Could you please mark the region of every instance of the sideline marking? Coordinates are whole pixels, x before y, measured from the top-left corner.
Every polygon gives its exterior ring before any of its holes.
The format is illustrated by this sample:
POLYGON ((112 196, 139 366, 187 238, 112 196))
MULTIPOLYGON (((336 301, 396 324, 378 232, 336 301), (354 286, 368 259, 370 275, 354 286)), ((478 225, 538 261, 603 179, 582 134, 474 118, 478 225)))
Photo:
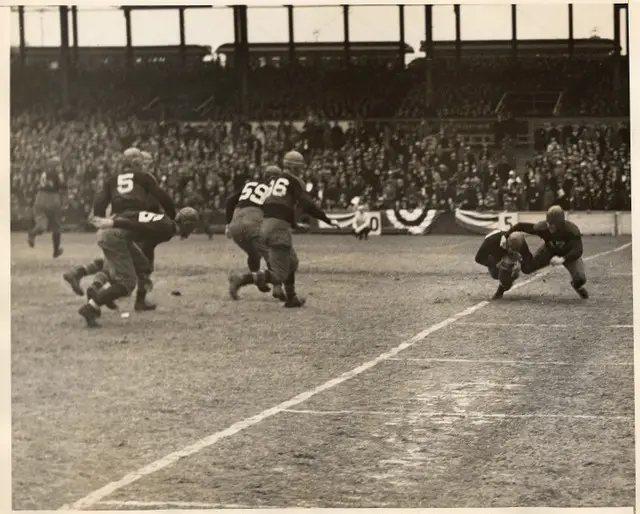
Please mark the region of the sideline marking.
MULTIPOLYGON (((237 422, 225 429, 212 434, 190 445, 171 453, 92 492, 83 498, 71 504, 64 505, 57 510, 82 510, 94 505, 113 493, 136 482, 142 478, 173 465, 182 459, 197 453, 215 444, 222 439, 232 436, 277 414, 288 410, 320 393, 333 388, 394 357, 403 351, 422 341, 430 335, 483 308, 492 302, 484 300, 424 330, 377 357, 318 386, 257 414, 237 422)), ((550 267, 515 285, 510 290, 524 286, 552 272, 556 267, 550 267)), ((630 242, 616 248, 595 254, 584 259, 588 261, 604 256, 619 252, 632 246, 630 242)))

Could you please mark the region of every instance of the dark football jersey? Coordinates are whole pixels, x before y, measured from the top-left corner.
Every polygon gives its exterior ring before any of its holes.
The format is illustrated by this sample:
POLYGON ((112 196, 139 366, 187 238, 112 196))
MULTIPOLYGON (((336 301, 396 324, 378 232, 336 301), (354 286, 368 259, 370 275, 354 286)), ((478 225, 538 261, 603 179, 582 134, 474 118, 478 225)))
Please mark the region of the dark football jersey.
POLYGON ((263 209, 265 217, 275 218, 294 223, 295 212, 295 208, 298 202, 302 199, 305 192, 302 182, 296 177, 285 171, 272 179, 269 184, 269 193, 264 202, 263 209))
POLYGON ((41 172, 40 176, 39 176, 37 189, 40 191, 52 193, 59 193, 64 187, 61 173, 54 169, 48 169, 41 172))
POLYGON ((577 226, 570 221, 565 221, 563 226, 559 227, 555 232, 551 232, 546 221, 542 221, 534 224, 530 223, 519 223, 513 226, 509 231, 520 231, 535 235, 543 239, 545 246, 550 250, 553 255, 562 256, 571 260, 581 257, 583 249, 581 232, 577 226))
POLYGON ((147 211, 153 204, 152 199, 156 199, 170 218, 175 218, 175 206, 170 198, 158 185, 154 177, 146 172, 131 169, 124 166, 119 172, 108 179, 105 183, 94 204, 94 215, 99 216, 104 216, 109 202, 112 207, 112 214, 118 214, 129 211, 147 211))
POLYGON ((120 228, 130 230, 135 241, 142 241, 151 243, 155 245, 168 241, 176 234, 176 226, 174 221, 170 219, 167 215, 145 211, 128 211, 130 212, 119 213, 114 219, 114 228, 120 228))

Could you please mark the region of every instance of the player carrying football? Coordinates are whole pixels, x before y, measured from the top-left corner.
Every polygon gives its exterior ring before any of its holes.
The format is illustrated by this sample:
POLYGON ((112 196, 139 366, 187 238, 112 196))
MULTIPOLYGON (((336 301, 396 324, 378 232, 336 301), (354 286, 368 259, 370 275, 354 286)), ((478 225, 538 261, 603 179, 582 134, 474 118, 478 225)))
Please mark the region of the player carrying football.
POLYGON ((104 269, 109 279, 109 285, 99 291, 97 295, 80 308, 78 312, 86 321, 89 327, 98 327, 97 320, 101 314, 101 307, 120 298, 129 296, 136 286, 138 275, 131 252, 133 240, 151 241, 154 247, 163 242, 168 241, 175 235, 188 236, 198 224, 198 213, 192 207, 185 207, 178 212, 174 221, 166 215, 142 211, 128 211, 118 214, 111 218, 94 217, 92 222, 98 229, 98 243, 103 250, 104 260, 104 269))
POLYGON ((263 204, 264 219, 261 226, 261 236, 268 250, 268 270, 245 274, 233 273, 229 276, 229 292, 232 299, 237 299, 239 289, 245 285, 270 283, 277 286, 283 283, 286 297, 284 306, 288 308, 302 307, 304 300, 298 297, 295 290, 295 275, 299 262, 292 244, 292 229, 295 225, 295 207, 299 204, 308 214, 333 226, 339 228, 337 221, 329 219, 326 214, 315 205, 313 201, 306 193, 303 184, 295 174, 305 167, 304 157, 298 152, 290 151, 283 158, 283 170, 276 173, 269 182, 269 192, 263 204))
POLYGON ((517 223, 510 229, 508 233, 519 231, 540 237, 545 242, 534 254, 532 271, 536 271, 552 264, 562 264, 569 272, 571 276, 571 285, 581 298, 586 299, 590 296, 585 287, 587 281, 583 259, 583 245, 581 232, 575 224, 565 219, 565 213, 560 206, 552 206, 547 212, 545 221, 534 223, 517 223))
POLYGON ((31 248, 35 247, 35 238, 48 230, 52 231, 53 257, 56 258, 62 255, 63 251, 61 244, 62 200, 62 194, 66 187, 63 177, 60 157, 55 157, 48 160, 45 168, 39 175, 36 195, 33 207, 34 223, 28 234, 28 243, 31 248))
MULTIPOLYGON (((113 214, 119 214, 125 212, 145 212, 166 213, 172 220, 175 216, 175 207, 172 200, 158 185, 154 177, 143 169, 151 156, 135 148, 124 151, 122 164, 118 172, 107 181, 94 202, 94 215, 99 218, 104 217, 109 203, 113 214)), ((151 288, 150 275, 153 271, 154 243, 146 240, 131 243, 130 250, 138 275, 138 289, 135 306, 136 310, 152 310, 156 306, 146 301, 146 296, 151 288)), ((93 283, 87 290, 88 299, 94 299, 108 279, 106 273, 102 272, 104 261, 101 257, 84 266, 80 266, 62 275, 77 295, 84 295, 79 281, 85 276, 95 274, 93 283)), ((113 310, 117 308, 115 302, 109 301, 106 305, 113 310)))
MULTIPOLYGON (((256 275, 260 270, 261 259, 267 260, 268 250, 261 237, 260 229, 264 216, 262 207, 269 193, 269 185, 256 181, 247 181, 241 190, 229 197, 226 203, 226 225, 225 234, 230 238, 248 255, 247 262, 249 271, 254 275, 254 281, 261 292, 269 292, 270 288, 264 283, 256 283, 256 275)), ((283 301, 287 300, 280 284, 274 286, 273 296, 283 301)), ((266 170, 267 177, 278 175, 282 171, 276 166, 268 166, 266 170)))
POLYGON ((520 271, 526 274, 531 273, 533 269, 533 258, 522 232, 514 232, 507 236, 507 232, 496 230, 486 236, 476 255, 475 260, 478 264, 487 267, 492 278, 499 281, 498 287, 492 299, 500 299, 512 286, 520 271))

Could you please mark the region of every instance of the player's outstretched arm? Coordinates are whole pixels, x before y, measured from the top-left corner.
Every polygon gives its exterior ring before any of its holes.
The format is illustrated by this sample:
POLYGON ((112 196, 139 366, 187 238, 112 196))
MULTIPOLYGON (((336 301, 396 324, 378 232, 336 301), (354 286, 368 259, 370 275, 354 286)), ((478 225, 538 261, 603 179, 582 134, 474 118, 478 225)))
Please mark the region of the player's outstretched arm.
POLYGON ((538 231, 536 228, 536 224, 530 223, 520 222, 512 226, 507 232, 507 237, 514 232, 523 232, 532 235, 538 235, 538 231))
POLYGON ((329 218, 324 211, 317 207, 315 203, 309 197, 305 196, 300 196, 300 204, 304 211, 308 214, 313 217, 337 228, 340 228, 338 222, 329 218))

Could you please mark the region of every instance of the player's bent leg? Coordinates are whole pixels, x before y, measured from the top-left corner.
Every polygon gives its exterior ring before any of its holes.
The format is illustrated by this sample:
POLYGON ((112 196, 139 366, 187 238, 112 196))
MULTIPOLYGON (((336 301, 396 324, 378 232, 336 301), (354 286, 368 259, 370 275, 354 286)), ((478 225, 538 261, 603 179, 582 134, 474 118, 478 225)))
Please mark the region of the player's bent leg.
POLYGON ((130 252, 136 273, 137 285, 136 300, 135 298, 134 309, 139 312, 151 311, 157 308, 156 304, 147 300, 147 294, 151 292, 153 285, 150 276, 153 271, 153 266, 155 246, 144 242, 137 244, 132 242, 130 246, 130 252))
POLYGON ((522 257, 521 266, 521 271, 525 274, 529 274, 533 273, 534 269, 534 258, 526 242, 520 252, 522 257))
POLYGON ((81 279, 89 275, 95 274, 102 270, 104 265, 104 260, 101 258, 96 258, 88 264, 79 266, 63 274, 64 279, 71 287, 74 293, 83 297, 84 293, 80 284, 81 279))
POLYGON ((563 263, 565 267, 568 270, 571 276, 571 284, 575 291, 579 294, 581 298, 586 299, 590 297, 585 287, 587 281, 585 269, 583 260, 580 258, 573 261, 563 263))
POLYGON ((130 250, 130 243, 127 231, 112 228, 98 231, 97 238, 104 255, 105 267, 112 283, 98 291, 94 298, 90 298, 88 302, 77 312, 84 317, 89 327, 97 326, 96 320, 100 315, 102 306, 113 303, 118 299, 130 295, 136 285, 137 276, 130 250))

